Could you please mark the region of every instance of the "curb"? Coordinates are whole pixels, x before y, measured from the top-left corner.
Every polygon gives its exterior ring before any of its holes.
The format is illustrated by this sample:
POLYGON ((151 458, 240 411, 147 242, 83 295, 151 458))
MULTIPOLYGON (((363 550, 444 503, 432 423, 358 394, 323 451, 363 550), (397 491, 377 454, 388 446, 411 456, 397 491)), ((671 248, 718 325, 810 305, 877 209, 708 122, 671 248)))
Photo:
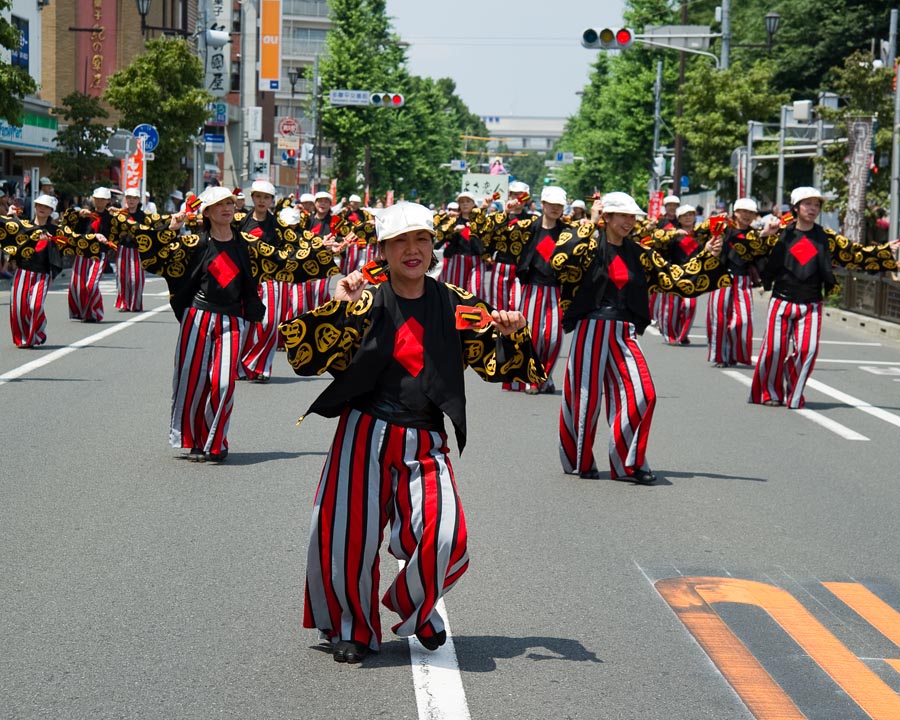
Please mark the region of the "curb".
POLYGON ((866 331, 883 338, 900 341, 900 323, 888 321, 835 308, 827 307, 824 310, 824 316, 835 322, 866 331))

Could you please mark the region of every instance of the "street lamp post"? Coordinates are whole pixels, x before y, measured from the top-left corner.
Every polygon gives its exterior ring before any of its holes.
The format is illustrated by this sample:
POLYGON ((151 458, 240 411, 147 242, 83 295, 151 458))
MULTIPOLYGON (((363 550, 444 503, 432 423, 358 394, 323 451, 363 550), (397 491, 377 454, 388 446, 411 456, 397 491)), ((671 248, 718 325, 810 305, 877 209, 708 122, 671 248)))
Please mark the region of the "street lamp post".
POLYGON ((146 39, 150 31, 157 31, 166 34, 175 34, 187 38, 190 34, 188 30, 183 28, 152 26, 147 24, 146 18, 150 11, 151 4, 151 0, 136 0, 136 5, 141 21, 141 30, 142 36, 146 39))
POLYGON ((764 23, 767 34, 767 42, 763 44, 731 44, 731 25, 730 0, 723 0, 721 7, 721 22, 722 26, 721 41, 721 55, 718 69, 724 70, 729 68, 730 62, 730 50, 735 47, 748 48, 765 48, 766 52, 770 52, 777 31, 780 25, 781 16, 775 12, 769 12, 764 17, 764 23))

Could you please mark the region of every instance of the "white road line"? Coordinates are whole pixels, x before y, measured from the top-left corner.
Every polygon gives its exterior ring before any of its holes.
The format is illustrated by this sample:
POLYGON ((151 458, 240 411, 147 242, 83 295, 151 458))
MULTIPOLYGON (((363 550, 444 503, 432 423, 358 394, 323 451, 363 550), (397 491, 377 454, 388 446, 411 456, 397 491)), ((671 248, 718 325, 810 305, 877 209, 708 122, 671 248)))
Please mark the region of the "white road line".
POLYGON ((817 365, 823 363, 847 364, 862 365, 878 365, 895 366, 900 365, 900 361, 886 361, 864 360, 836 359, 819 358, 815 361, 817 365))
MULTIPOLYGON (((821 426, 848 440, 859 441, 868 441, 869 438, 817 412, 805 408, 792 411, 801 415, 821 426)), ((735 370, 722 370, 723 374, 733 378, 742 384, 749 387, 752 383, 751 378, 735 370)), ((813 381, 810 381, 806 384, 808 385, 813 381)), ((753 358, 755 363, 757 358, 753 358)))
POLYGON ((122 322, 113 325, 97 333, 79 340, 67 346, 60 348, 37 359, 20 366, 0 376, 0 385, 6 384, 53 362, 77 350, 91 345, 128 327, 169 309, 170 305, 166 304, 148 311, 122 322))
POLYGON ((807 386, 815 389, 848 405, 873 416, 895 426, 900 427, 900 416, 894 414, 884 409, 874 406, 867 402, 849 395, 813 379, 807 380, 807 386))
POLYGON ((410 650, 413 679, 418 711, 419 720, 470 720, 471 716, 468 707, 460 673, 456 654, 443 600, 439 600, 436 610, 444 620, 447 637, 446 643, 435 651, 431 652, 423 648, 414 635, 408 638, 410 650))

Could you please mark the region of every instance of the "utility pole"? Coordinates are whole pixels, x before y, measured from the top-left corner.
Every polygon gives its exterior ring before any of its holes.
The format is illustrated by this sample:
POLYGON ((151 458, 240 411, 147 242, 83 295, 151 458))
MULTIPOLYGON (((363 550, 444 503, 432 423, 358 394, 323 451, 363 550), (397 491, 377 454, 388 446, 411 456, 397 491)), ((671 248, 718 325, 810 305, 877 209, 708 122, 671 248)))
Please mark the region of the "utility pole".
POLYGON ((721 50, 719 70, 728 70, 730 63, 731 33, 731 23, 730 0, 721 0, 721 26, 722 30, 721 37, 721 50))
MULTIPOLYGON (((652 154, 654 165, 659 152, 659 147, 661 116, 661 96, 662 88, 663 60, 657 61, 657 68, 656 81, 654 89, 654 123, 653 150, 652 154)), ((658 191, 660 187, 661 176, 657 174, 654 169, 652 191, 658 191)))
POLYGON ((895 76, 894 108, 892 142, 890 195, 889 204, 890 213, 889 218, 889 239, 898 238, 898 214, 900 214, 900 140, 898 140, 898 132, 900 132, 900 84, 896 77, 896 73, 898 10, 894 8, 890 15, 890 45, 889 56, 895 76))
MULTIPOLYGON (((680 195, 681 190, 683 139, 676 127, 676 133, 674 139, 673 182, 673 192, 680 195)), ((679 66, 678 99, 676 109, 676 115, 677 119, 681 119, 683 112, 683 103, 681 99, 681 89, 684 84, 685 78, 686 56, 683 51, 679 51, 679 66)), ((681 18, 682 24, 686 25, 688 18, 688 9, 687 0, 681 0, 681 18)))

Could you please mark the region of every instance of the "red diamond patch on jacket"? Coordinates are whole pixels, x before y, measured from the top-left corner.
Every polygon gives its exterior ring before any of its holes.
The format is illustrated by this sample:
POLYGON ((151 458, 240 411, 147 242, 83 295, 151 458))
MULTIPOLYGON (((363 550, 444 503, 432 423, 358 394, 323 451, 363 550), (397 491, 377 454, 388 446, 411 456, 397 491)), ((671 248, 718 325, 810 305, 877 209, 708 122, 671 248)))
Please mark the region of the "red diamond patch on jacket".
POLYGON ((258 226, 251 230, 247 233, 256 238, 258 238, 262 237, 263 233, 262 228, 258 226))
POLYGON ((686 235, 679 240, 679 244, 684 254, 690 256, 694 254, 700 246, 695 239, 690 235, 686 235))
POLYGON ((544 260, 548 262, 555 248, 555 242, 551 236, 547 235, 539 242, 536 248, 537 252, 544 260))
POLYGON ((817 255, 817 250, 814 244, 804 235, 790 247, 790 252, 801 265, 805 265, 813 258, 817 255))
POLYGON ((393 356, 413 377, 417 377, 424 367, 424 348, 423 344, 424 330, 421 324, 414 318, 409 318, 396 330, 393 356))
POLYGON ((620 290, 626 285, 629 279, 629 271, 627 265, 617 254, 610 263, 608 268, 609 278, 620 290))
POLYGON ((219 253, 212 262, 208 265, 208 272, 222 288, 227 287, 234 279, 239 274, 239 270, 234 262, 227 253, 219 253))
POLYGON ((48 243, 47 239, 38 240, 35 246, 35 252, 39 253, 43 251, 47 247, 48 243))
POLYGON ((469 226, 465 226, 460 232, 461 237, 468 242, 470 239, 471 232, 469 226))

